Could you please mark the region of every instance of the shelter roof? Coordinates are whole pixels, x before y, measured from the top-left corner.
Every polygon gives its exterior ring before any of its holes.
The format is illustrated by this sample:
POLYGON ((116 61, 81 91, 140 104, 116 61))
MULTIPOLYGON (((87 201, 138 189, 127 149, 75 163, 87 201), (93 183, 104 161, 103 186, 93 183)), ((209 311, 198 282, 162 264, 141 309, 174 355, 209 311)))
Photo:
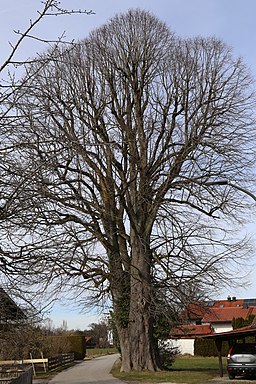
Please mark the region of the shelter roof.
POLYGON ((6 292, 3 288, 0 287, 0 320, 12 320, 25 319, 26 317, 25 313, 22 310, 11 298, 6 292))
POLYGON ((206 324, 204 325, 182 325, 178 327, 172 328, 170 332, 170 335, 175 338, 185 338, 199 336, 208 335, 212 333, 212 328, 210 324, 206 324))

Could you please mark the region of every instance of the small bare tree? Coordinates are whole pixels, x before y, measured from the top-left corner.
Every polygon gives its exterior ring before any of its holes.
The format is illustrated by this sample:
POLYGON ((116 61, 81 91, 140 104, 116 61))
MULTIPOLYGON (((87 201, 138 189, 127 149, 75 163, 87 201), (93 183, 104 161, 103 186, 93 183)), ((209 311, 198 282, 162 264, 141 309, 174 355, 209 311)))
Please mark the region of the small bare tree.
MULTIPOLYGON (((0 63, 0 75, 2 76, 0 80, 0 125, 5 144, 0 148, 1 164, 1 168, 4 174, 5 173, 4 168, 5 157, 9 150, 11 150, 8 145, 8 138, 11 128, 9 124, 10 120, 10 111, 13 105, 10 101, 17 90, 21 90, 26 88, 26 78, 21 76, 22 70, 16 76, 16 70, 22 68, 24 76, 25 66, 29 63, 40 63, 39 66, 44 64, 50 59, 45 56, 43 61, 39 53, 35 58, 28 57, 24 60, 19 60, 16 58, 18 51, 23 47, 23 42, 27 39, 35 40, 41 43, 46 44, 48 48, 51 47, 51 51, 55 51, 59 45, 64 42, 64 34, 51 41, 43 38, 40 38, 33 33, 36 26, 43 21, 46 17, 81 14, 92 15, 93 11, 66 9, 61 6, 61 1, 55 0, 46 0, 41 2, 42 6, 41 10, 38 10, 38 15, 34 20, 30 19, 29 25, 24 31, 16 30, 14 32, 17 37, 16 43, 10 43, 10 52, 2 63, 0 63)), ((10 211, 7 213, 10 206, 9 202, 14 200, 14 195, 2 192, 1 197, 1 217, 2 221, 6 216, 9 216, 10 211)), ((0 262, 4 268, 4 258, 0 262)), ((72 45, 72 42, 66 42, 64 43, 72 45)), ((4 186, 1 190, 4 191, 4 186)))
POLYGON ((89 324, 89 331, 87 331, 88 335, 91 337, 96 348, 108 348, 110 345, 108 336, 109 336, 108 326, 106 322, 106 321, 103 320, 98 323, 93 323, 89 324))
MULTIPOLYGON (((24 75, 25 71, 25 66, 29 63, 38 63, 45 64, 49 58, 44 57, 43 62, 39 54, 34 58, 28 57, 24 60, 17 60, 19 50, 22 50, 24 41, 28 39, 33 40, 45 45, 53 51, 64 42, 64 34, 51 41, 45 38, 37 36, 34 32, 37 25, 43 22, 45 18, 53 16, 64 16, 80 14, 93 14, 92 11, 68 9, 62 8, 61 1, 55 0, 46 0, 41 2, 41 7, 35 19, 30 19, 28 26, 25 30, 21 31, 17 29, 14 33, 16 37, 15 43, 9 43, 10 47, 10 51, 3 62, 0 65, 0 126, 2 137, 5 143, 0 147, 0 162, 1 174, 7 176, 8 172, 7 168, 5 167, 6 155, 12 151, 8 138, 12 128, 10 123, 13 119, 10 112, 13 107, 11 100, 15 100, 15 93, 25 89, 27 85, 24 75)), ((17 206, 14 202, 22 186, 16 177, 16 183, 11 176, 9 187, 3 179, 1 184, 0 209, 0 226, 5 225, 5 220, 14 217, 17 206)), ((9 293, 11 291, 17 299, 22 298, 23 304, 25 299, 26 307, 34 311, 31 315, 35 321, 35 309, 32 303, 23 296, 23 292, 17 284, 16 276, 19 276, 25 273, 17 270, 13 263, 13 268, 14 274, 6 274, 7 268, 5 257, 0 257, 0 271, 3 271, 0 276, 0 287, 5 286, 9 293)), ((16 325, 7 329, 1 327, 7 314, 8 309, 1 298, 0 309, 0 335, 3 347, 4 343, 10 344, 10 338, 15 343, 20 344, 20 338, 25 326, 28 333, 30 326, 26 324, 31 321, 29 312, 26 312, 26 321, 21 321, 16 318, 16 325)), ((10 249, 10 239, 5 243, 1 242, 0 247, 2 256, 10 249)), ((8 350, 12 349, 12 353, 15 354, 14 343, 8 350)), ((29 291, 36 295, 36 291, 30 288, 29 291)), ((40 311, 39 303, 37 301, 37 310, 40 311)), ((64 43, 72 45, 72 42, 66 42, 64 43)))
POLYGON ((179 39, 160 21, 148 12, 133 10, 115 17, 110 22, 91 33, 88 38, 76 44, 59 46, 41 56, 41 60, 26 66, 25 86, 13 95, 12 105, 16 107, 2 123, 10 128, 8 135, 1 138, 5 159, 1 188, 5 203, 2 208, 6 218, 1 239, 12 239, 12 246, 2 255, 6 274, 16 274, 36 282, 44 281, 50 288, 56 280, 56 287, 80 289, 79 295, 85 295, 91 305, 112 298, 114 316, 122 353, 122 370, 156 370, 160 367, 153 337, 154 317, 157 310, 156 292, 161 292, 162 307, 169 301, 174 307, 207 291, 215 289, 226 281, 228 268, 248 251, 245 240, 238 241, 231 225, 243 218, 250 203, 247 199, 252 182, 252 168, 255 158, 255 102, 250 75, 242 60, 233 58, 231 51, 224 43, 214 38, 179 39))

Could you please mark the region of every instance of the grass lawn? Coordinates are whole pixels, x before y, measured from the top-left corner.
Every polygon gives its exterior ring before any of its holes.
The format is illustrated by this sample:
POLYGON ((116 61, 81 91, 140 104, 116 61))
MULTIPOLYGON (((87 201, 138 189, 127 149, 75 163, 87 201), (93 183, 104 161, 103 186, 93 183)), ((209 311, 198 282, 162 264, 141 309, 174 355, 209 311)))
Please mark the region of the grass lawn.
POLYGON ((93 349, 87 348, 86 351, 86 357, 91 358, 104 355, 113 354, 118 353, 118 350, 115 348, 91 348, 93 349))
MULTIPOLYGON (((138 381, 150 383, 159 382, 157 383, 165 382, 169 382, 195 384, 204 383, 209 380, 215 377, 218 377, 219 373, 218 358, 212 357, 203 357, 193 356, 185 357, 177 357, 170 371, 152 372, 144 371, 146 372, 142 372, 120 373, 118 367, 113 368, 112 374, 116 377, 126 381, 138 381)), ((224 357, 223 363, 224 373, 226 366, 226 360, 224 357)))

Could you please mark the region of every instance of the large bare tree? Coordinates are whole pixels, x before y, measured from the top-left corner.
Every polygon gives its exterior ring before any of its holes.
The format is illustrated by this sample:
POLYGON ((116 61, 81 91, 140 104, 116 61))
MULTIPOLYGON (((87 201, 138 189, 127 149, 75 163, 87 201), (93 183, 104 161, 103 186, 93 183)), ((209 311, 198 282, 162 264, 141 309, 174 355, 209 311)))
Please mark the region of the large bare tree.
POLYGON ((164 23, 145 11, 131 10, 112 19, 106 24, 92 32, 88 38, 73 45, 59 46, 41 56, 41 60, 26 66, 26 86, 13 95, 12 105, 16 106, 3 123, 10 128, 1 141, 4 149, 5 163, 2 180, 2 193, 11 197, 1 211, 8 212, 1 238, 8 244, 8 252, 3 253, 5 273, 14 275, 16 271, 35 281, 80 289, 79 294, 86 296, 92 304, 110 296, 122 352, 122 370, 160 369, 153 336, 154 315, 157 310, 157 294, 161 295, 159 302, 170 301, 177 305, 208 290, 216 289, 227 276, 227 269, 247 251, 244 240, 239 241, 231 227, 238 220, 242 221, 250 202, 247 198, 253 192, 251 188, 255 141, 254 97, 251 77, 242 60, 233 58, 231 50, 222 42, 214 38, 181 39, 175 36, 164 23))

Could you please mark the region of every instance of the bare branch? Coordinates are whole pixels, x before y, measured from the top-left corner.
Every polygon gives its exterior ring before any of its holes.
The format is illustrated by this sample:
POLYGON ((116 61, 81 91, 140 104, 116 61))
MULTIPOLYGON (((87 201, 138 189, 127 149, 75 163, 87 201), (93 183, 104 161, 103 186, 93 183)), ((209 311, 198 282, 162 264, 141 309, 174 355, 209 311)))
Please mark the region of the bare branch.
MULTIPOLYGON (((21 45, 25 38, 31 38, 43 42, 49 43, 49 41, 45 39, 45 40, 29 34, 35 27, 44 17, 49 16, 69 15, 78 14, 85 14, 90 15, 95 13, 91 9, 90 11, 82 10, 71 10, 63 9, 59 6, 60 2, 56 0, 49 0, 41 2, 44 4, 42 11, 38 11, 38 16, 35 20, 31 20, 29 25, 25 31, 21 32, 19 30, 13 31, 20 36, 14 45, 10 44, 12 49, 10 54, 3 63, 0 67, 0 73, 10 64, 17 64, 17 61, 12 61, 13 58, 18 49, 21 45)), ((56 41, 61 41, 61 38, 56 41)))

